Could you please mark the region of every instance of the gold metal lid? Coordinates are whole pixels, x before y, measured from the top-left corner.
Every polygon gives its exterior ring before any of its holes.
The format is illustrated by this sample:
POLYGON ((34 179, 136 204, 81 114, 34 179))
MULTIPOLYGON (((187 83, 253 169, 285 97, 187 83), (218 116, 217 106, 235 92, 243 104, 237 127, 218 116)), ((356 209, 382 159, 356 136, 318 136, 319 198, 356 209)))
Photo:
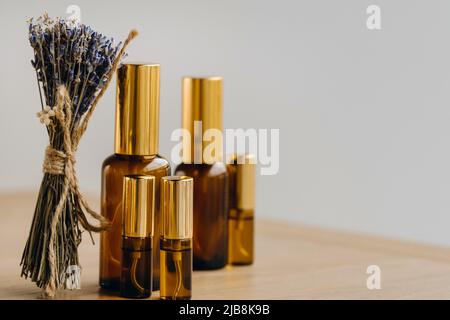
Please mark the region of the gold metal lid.
POLYGON ((236 194, 237 208, 244 210, 250 210, 254 209, 255 205, 255 182, 256 164, 254 155, 250 154, 245 154, 237 157, 236 162, 236 194))
POLYGON ((117 75, 116 106, 115 135, 115 154, 138 155, 155 155, 158 153, 159 131, 159 112, 160 104, 159 100, 160 90, 160 64, 151 64, 130 63, 122 65, 118 70, 117 75))
POLYGON ((123 217, 122 234, 127 237, 138 237, 142 238, 146 237, 153 236, 154 213, 155 191, 155 177, 147 175, 128 175, 124 177, 123 184, 123 196, 122 203, 123 217))
POLYGON ((167 239, 187 239, 192 238, 193 232, 193 178, 185 176, 169 176, 161 178, 161 204, 160 202, 162 219, 161 226, 161 235, 167 239))
POLYGON ((183 152, 183 163, 211 163, 222 160, 222 87, 223 79, 219 77, 196 78, 190 77, 184 77, 182 81, 182 127, 189 132, 189 136, 183 136, 183 150, 190 150, 190 152, 183 152), (211 141, 203 141, 204 133, 210 129, 214 129, 220 132, 220 139, 216 139, 212 138, 211 141), (207 148, 214 148, 215 152, 207 153, 207 158, 203 157, 203 151, 207 148), (201 127, 195 127, 195 123, 201 122, 201 127))

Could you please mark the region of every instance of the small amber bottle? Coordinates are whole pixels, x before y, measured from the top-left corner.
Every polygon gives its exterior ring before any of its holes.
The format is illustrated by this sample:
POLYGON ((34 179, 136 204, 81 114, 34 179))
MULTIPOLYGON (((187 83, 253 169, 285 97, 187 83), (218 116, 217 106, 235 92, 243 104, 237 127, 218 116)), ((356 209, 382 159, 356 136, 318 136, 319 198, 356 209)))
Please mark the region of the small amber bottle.
MULTIPOLYGON (((167 160, 158 155, 159 129, 159 88, 160 66, 156 64, 136 64, 128 63, 122 65, 117 72, 117 83, 114 154, 105 160, 102 167, 102 177, 101 212, 112 224, 110 229, 101 233, 100 242, 100 260, 99 281, 102 288, 115 291, 119 290, 121 250, 122 196, 122 185, 124 176, 132 174, 155 176, 155 209, 154 222, 155 234, 159 234, 159 179, 164 176, 170 175, 170 166, 167 160)), ((159 290, 159 235, 153 238, 153 290, 159 290)))
POLYGON ((182 176, 191 176, 194 180, 193 231, 193 270, 205 270, 222 268, 227 264, 228 226, 228 175, 226 167, 222 160, 222 78, 218 77, 202 78, 195 78, 185 77, 183 81, 182 116, 182 126, 184 130, 182 155, 184 161, 175 169, 175 175, 182 176), (219 134, 214 138, 208 137, 208 134, 219 134))
POLYGON ((255 185, 255 160, 253 155, 247 154, 238 157, 234 156, 231 163, 227 166, 230 177, 230 203, 229 220, 228 232, 229 230, 228 260, 229 264, 236 265, 245 265, 252 264, 254 259, 254 219, 255 185))
POLYGON ((160 248, 160 280, 160 298, 166 300, 186 300, 191 298, 192 286, 192 239, 193 223, 192 219, 193 199, 193 178, 184 176, 169 176, 161 179, 161 212, 162 216, 160 248))
POLYGON ((123 197, 122 251, 121 269, 120 286, 120 292, 121 296, 129 298, 145 298, 150 297, 152 288, 152 244, 154 220, 155 186, 155 176, 132 175, 124 176, 123 187, 123 197))

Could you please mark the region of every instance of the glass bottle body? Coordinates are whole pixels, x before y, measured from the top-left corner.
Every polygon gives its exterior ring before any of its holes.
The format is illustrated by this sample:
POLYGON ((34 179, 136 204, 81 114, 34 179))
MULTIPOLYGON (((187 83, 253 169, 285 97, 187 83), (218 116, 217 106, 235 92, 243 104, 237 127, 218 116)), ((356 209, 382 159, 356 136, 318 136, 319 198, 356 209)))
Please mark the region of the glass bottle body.
POLYGON ((253 263, 254 255, 254 225, 253 210, 247 210, 234 209, 230 210, 229 223, 229 243, 228 247, 229 253, 228 255, 229 263, 233 265, 248 265, 253 263))
POLYGON ((120 290, 121 296, 129 298, 147 298, 151 296, 152 286, 152 238, 150 237, 145 238, 123 237, 122 240, 122 258, 121 267, 120 290))
POLYGON ((175 171, 175 175, 185 175, 194 178, 193 207, 193 270, 205 270, 216 269, 224 267, 227 263, 228 231, 228 175, 225 164, 218 162, 211 164, 180 164, 175 171))
MULTIPOLYGON (((121 262, 122 218, 122 208, 123 176, 133 174, 151 175, 155 176, 155 200, 154 223, 154 234, 159 235, 159 223, 160 219, 159 208, 159 182, 162 177, 170 174, 170 166, 167 160, 159 156, 138 156, 113 154, 104 161, 102 168, 102 181, 101 212, 112 224, 110 229, 101 233, 100 240, 100 266, 99 281, 102 288, 110 290, 119 290, 121 270, 120 266, 121 262)), ((159 236, 155 236, 153 240, 153 290, 159 290, 159 236)))
POLYGON ((183 239, 177 240, 161 238, 160 243, 160 280, 160 298, 164 300, 186 300, 191 299, 192 291, 192 239, 183 239))

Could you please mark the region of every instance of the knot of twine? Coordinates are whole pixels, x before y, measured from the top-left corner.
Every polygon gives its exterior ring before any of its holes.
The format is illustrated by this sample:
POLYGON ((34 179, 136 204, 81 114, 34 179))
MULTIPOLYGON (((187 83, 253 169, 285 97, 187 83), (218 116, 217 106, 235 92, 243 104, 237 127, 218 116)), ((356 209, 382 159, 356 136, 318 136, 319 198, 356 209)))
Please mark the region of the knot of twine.
POLYGON ((65 175, 65 166, 66 162, 71 161, 73 166, 75 163, 75 159, 73 154, 68 154, 61 151, 55 149, 48 145, 45 152, 45 156, 43 166, 43 172, 55 175, 65 175))

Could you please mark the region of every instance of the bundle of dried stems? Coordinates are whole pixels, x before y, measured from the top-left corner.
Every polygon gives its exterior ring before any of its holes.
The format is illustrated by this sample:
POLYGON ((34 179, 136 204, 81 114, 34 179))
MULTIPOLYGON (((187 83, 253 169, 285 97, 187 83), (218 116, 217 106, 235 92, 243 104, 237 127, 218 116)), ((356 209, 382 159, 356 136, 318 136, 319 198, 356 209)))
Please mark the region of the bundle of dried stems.
POLYGON ((38 114, 39 119, 46 127, 49 137, 49 144, 46 149, 43 167, 44 176, 40 188, 30 232, 21 261, 22 270, 21 275, 26 278, 30 277, 49 296, 54 296, 56 291, 65 287, 70 268, 79 265, 77 248, 81 241, 81 227, 90 233, 103 230, 108 227, 109 222, 89 207, 79 190, 75 170, 75 154, 81 138, 85 132, 89 121, 98 102, 106 90, 121 60, 125 55, 125 49, 138 33, 133 29, 124 43, 115 45, 113 39, 108 38, 85 25, 62 19, 51 20, 45 13, 43 16, 29 22, 29 39, 34 52, 33 66, 36 71, 41 103, 41 110, 38 114), (97 221, 96 225, 89 222, 87 214, 97 221))

